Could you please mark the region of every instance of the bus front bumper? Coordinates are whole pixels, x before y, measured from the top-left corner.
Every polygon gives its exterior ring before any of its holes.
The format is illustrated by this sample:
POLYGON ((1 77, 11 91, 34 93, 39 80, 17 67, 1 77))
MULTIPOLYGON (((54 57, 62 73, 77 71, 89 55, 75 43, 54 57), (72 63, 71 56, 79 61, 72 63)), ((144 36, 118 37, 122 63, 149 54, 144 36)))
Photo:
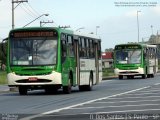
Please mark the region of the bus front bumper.
POLYGON ((26 85, 51 85, 62 84, 61 77, 61 73, 55 72, 50 73, 52 74, 44 75, 29 76, 25 76, 17 75, 14 73, 8 73, 7 77, 8 83, 9 86, 13 86, 26 85))
POLYGON ((144 69, 139 67, 138 69, 130 70, 123 70, 117 69, 119 68, 114 69, 115 74, 118 75, 140 75, 144 74, 144 69))

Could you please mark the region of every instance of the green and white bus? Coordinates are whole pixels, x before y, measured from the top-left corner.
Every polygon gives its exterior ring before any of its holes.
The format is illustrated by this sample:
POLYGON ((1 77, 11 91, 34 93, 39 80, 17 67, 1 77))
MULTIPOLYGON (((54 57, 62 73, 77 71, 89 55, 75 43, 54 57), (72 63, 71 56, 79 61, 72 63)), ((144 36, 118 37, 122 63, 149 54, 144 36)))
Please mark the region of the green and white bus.
POLYGON ((118 74, 119 79, 123 79, 124 76, 127 76, 128 80, 130 78, 134 78, 134 76, 142 76, 143 80, 144 79, 147 77, 154 77, 155 73, 157 73, 158 69, 158 62, 157 53, 157 49, 156 45, 141 44, 135 43, 131 43, 129 44, 120 44, 115 46, 114 53, 114 71, 117 76, 118 74))
POLYGON ((9 36, 8 42, 7 61, 7 75, 8 83, 9 87, 17 86, 19 89, 19 95, 27 95, 28 90, 41 89, 45 89, 46 92, 54 92, 61 88, 62 88, 64 93, 70 93, 73 86, 79 86, 79 90, 83 91, 86 90, 90 91, 92 88, 92 86, 98 84, 102 79, 101 41, 101 39, 95 35, 91 34, 82 34, 79 32, 75 32, 71 30, 64 29, 57 27, 35 27, 31 28, 21 28, 15 29, 10 31, 9 36))

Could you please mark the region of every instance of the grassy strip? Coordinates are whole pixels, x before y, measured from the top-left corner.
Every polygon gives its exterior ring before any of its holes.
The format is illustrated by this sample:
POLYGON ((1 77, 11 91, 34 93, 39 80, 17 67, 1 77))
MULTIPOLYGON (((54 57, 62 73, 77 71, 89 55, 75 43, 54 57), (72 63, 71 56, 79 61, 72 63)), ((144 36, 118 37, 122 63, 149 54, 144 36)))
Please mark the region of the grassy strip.
POLYGON ((6 72, 4 71, 0 71, 0 84, 7 84, 6 72))
POLYGON ((103 70, 103 77, 115 76, 114 71, 114 69, 112 68, 106 68, 104 69, 103 70))

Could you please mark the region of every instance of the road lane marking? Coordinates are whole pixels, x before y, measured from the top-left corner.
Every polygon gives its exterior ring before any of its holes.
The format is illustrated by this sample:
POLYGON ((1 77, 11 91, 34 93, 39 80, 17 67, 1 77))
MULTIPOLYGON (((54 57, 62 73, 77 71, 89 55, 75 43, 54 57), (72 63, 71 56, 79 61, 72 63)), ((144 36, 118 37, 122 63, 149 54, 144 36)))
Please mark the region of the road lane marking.
POLYGON ((132 93, 126 95, 135 95, 136 96, 143 95, 156 94, 160 94, 160 93, 139 93, 141 94, 136 93, 138 94, 132 93))
POLYGON ((160 83, 155 83, 157 84, 153 84, 156 85, 160 85, 160 83))
POLYGON ((109 102, 95 102, 90 104, 97 104, 110 103, 128 103, 141 102, 153 102, 160 101, 160 99, 155 99, 157 100, 145 100, 131 101, 123 101, 109 102))
POLYGON ((107 106, 103 107, 105 106, 101 107, 87 107, 73 108, 69 108, 72 109, 97 109, 110 108, 117 108, 121 107, 119 108, 126 107, 134 107, 139 106, 137 107, 148 106, 155 106, 160 105, 160 104, 140 104, 136 105, 126 105, 112 106, 107 106))
POLYGON ((140 93, 143 92, 142 93, 155 92, 160 92, 160 89, 155 89, 157 90, 149 90, 143 91, 139 91, 140 93))
POLYGON ((81 103, 69 106, 62 108, 57 109, 42 113, 43 115, 50 114, 62 111, 62 110, 66 110, 74 107, 80 106, 91 103, 102 100, 107 99, 113 97, 115 97, 123 95, 134 92, 145 89, 150 87, 151 86, 148 86, 140 88, 125 92, 122 93, 109 96, 96 99, 81 103))
POLYGON ((107 98, 110 100, 117 99, 121 99, 132 98, 130 99, 137 98, 141 98, 139 99, 144 98, 159 98, 160 96, 147 96, 145 97, 129 97, 117 98, 107 98))

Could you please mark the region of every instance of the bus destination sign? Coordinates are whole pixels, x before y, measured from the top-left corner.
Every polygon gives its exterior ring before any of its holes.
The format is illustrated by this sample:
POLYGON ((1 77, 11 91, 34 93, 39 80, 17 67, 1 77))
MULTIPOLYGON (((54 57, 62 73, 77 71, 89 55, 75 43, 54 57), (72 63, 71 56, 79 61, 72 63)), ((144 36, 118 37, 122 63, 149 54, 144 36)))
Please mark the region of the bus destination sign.
POLYGON ((23 37, 50 37, 57 36, 56 32, 50 31, 31 31, 27 32, 29 31, 26 31, 22 32, 14 32, 12 35, 11 33, 12 37, 16 38, 23 37))
POLYGON ((114 48, 118 50, 125 49, 140 49, 141 47, 142 46, 134 45, 124 45, 122 46, 117 46, 114 48))

